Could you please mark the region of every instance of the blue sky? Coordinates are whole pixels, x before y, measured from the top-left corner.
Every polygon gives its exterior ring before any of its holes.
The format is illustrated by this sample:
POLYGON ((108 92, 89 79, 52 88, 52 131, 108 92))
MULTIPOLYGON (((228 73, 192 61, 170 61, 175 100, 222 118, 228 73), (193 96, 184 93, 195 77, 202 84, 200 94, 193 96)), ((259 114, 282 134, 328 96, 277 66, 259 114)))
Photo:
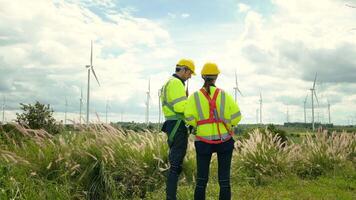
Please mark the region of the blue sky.
MULTIPOLYGON (((356 1, 330 0, 277 0, 267 1, 249 0, 203 1, 153 0, 149 1, 131 0, 120 1, 112 0, 46 0, 24 1, 18 0, 8 1, 0 0, 0 96, 6 97, 5 107, 6 121, 11 121, 19 110, 19 103, 32 103, 36 100, 53 105, 58 120, 63 120, 65 107, 64 98, 69 99, 68 116, 72 119, 78 121, 80 89, 86 94, 86 75, 85 65, 89 64, 90 40, 94 43, 94 65, 101 84, 101 88, 93 81, 91 85, 91 118, 96 119, 96 113, 102 118, 105 114, 105 105, 108 100, 111 106, 109 113, 110 122, 121 120, 121 112, 125 121, 144 121, 144 114, 148 79, 151 78, 151 89, 150 120, 158 121, 158 90, 173 71, 177 61, 182 58, 190 58, 195 61, 198 74, 205 61, 217 62, 222 72, 217 85, 232 94, 235 80, 234 74, 236 70, 240 89, 245 94, 237 97, 244 117, 242 123, 255 123, 260 93, 263 97, 263 123, 283 123, 287 118, 287 109, 290 121, 304 121, 303 102, 311 86, 316 73, 318 73, 317 90, 320 104, 316 111, 319 117, 317 121, 328 122, 327 100, 331 103, 332 122, 339 124, 349 124, 356 119, 356 59, 356 32, 350 30, 356 27, 356 9, 345 6, 347 4, 355 5, 356 1)), ((190 91, 198 90, 203 82, 197 75, 190 80, 190 91)), ((311 121, 310 96, 307 100, 307 120, 311 121)))

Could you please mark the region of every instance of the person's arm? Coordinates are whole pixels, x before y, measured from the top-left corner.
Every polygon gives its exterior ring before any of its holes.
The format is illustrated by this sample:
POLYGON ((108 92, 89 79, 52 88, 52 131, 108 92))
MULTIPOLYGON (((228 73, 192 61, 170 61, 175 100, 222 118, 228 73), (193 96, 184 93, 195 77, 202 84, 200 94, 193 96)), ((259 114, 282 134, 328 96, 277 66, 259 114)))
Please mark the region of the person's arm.
POLYGON ((175 112, 179 113, 183 113, 187 102, 187 99, 184 85, 183 84, 180 80, 176 79, 172 80, 171 81, 167 87, 168 95, 168 103, 173 107, 174 111, 175 112))
POLYGON ((190 95, 190 96, 187 101, 187 103, 185 107, 184 116, 185 114, 185 120, 187 124, 192 126, 195 127, 197 126, 196 120, 197 112, 195 102, 194 95, 190 95))
POLYGON ((226 93, 227 99, 227 103, 230 115, 231 123, 232 126, 236 126, 240 121, 242 117, 238 104, 235 102, 231 95, 230 95, 226 93))

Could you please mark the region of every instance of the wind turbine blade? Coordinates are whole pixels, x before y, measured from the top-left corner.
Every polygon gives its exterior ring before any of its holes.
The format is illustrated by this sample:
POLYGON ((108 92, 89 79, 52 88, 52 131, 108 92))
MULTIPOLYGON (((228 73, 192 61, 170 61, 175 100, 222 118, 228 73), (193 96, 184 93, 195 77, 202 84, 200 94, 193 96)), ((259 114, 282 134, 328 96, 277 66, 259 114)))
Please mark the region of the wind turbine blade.
POLYGON ((353 8, 356 8, 356 6, 350 5, 349 4, 345 4, 345 6, 353 8))
POLYGON ((100 86, 100 84, 95 72, 93 67, 92 65, 91 69, 96 80, 99 86, 100 86))
POLYGON ((149 79, 148 88, 148 92, 147 93, 149 98, 151 99, 150 90, 150 77, 149 79))
POLYGON ((308 93, 305 98, 304 104, 305 103, 307 102, 308 95, 308 93))
POLYGON ((91 40, 91 50, 90 61, 90 65, 93 66, 93 62, 92 64, 93 58, 93 43, 91 40))
POLYGON ((238 84, 237 79, 237 74, 235 69, 235 86, 237 87, 238 84))
POLYGON ((313 85, 313 89, 315 89, 316 80, 317 76, 317 73, 316 73, 313 85))
POLYGON ((238 87, 236 87, 237 91, 241 94, 242 97, 243 95, 241 91, 240 91, 238 87))
POLYGON ((150 94, 150 77, 149 80, 148 87, 148 91, 150 94))
POLYGON ((315 90, 314 90, 313 94, 314 94, 318 105, 319 107, 319 103, 315 90))
POLYGON ((262 95, 260 91, 260 100, 262 103, 262 95))

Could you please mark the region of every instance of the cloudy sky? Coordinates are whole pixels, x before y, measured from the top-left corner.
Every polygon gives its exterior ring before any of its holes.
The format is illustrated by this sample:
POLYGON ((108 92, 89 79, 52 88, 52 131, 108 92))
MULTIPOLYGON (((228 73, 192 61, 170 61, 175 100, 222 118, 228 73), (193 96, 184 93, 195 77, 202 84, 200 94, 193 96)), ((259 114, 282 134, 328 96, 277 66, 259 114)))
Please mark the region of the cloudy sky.
MULTIPOLYGON (((64 120, 65 97, 68 101, 68 118, 78 121, 80 90, 86 97, 87 73, 85 66, 90 63, 90 40, 94 41, 93 62, 101 87, 91 78, 91 119, 100 119, 105 122, 105 109, 107 100, 110 106, 108 115, 110 121, 144 121, 146 94, 149 78, 151 82, 150 121, 158 121, 158 90, 173 72, 176 62, 181 58, 190 58, 194 60, 199 73, 203 64, 208 61, 217 62, 222 72, 216 84, 232 95, 235 82, 234 72, 237 71, 238 85, 244 96, 238 95, 238 102, 244 117, 242 123, 255 123, 261 91, 263 102, 263 123, 284 123, 287 119, 287 109, 289 114, 289 121, 304 121, 304 101, 307 95, 307 121, 311 121, 311 107, 310 90, 316 73, 318 73, 316 87, 319 104, 315 111, 315 121, 328 122, 328 100, 331 107, 331 121, 336 124, 345 124, 356 123, 356 0, 344 0, 218 0, 152 0, 148 1, 136 0, 32 0, 0 0, 0 85, 1 105, 5 96, 5 114, 6 122, 14 119, 20 103, 33 103, 37 100, 46 104, 51 104, 58 120, 64 120)), ((189 83, 190 92, 199 89, 202 84, 200 76, 194 76, 189 83)))

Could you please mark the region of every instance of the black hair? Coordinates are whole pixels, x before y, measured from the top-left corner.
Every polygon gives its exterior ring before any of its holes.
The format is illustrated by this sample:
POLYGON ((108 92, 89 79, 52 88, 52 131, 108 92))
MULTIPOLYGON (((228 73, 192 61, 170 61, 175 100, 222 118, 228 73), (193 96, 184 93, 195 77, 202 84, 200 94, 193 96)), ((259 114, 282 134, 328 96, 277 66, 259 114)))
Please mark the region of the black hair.
POLYGON ((174 72, 178 72, 182 70, 187 70, 187 67, 182 65, 176 65, 176 71, 174 72))
POLYGON ((204 83, 203 88, 205 88, 205 89, 210 96, 210 86, 214 86, 215 87, 214 81, 217 79, 217 75, 203 75, 202 78, 204 79, 204 83))

